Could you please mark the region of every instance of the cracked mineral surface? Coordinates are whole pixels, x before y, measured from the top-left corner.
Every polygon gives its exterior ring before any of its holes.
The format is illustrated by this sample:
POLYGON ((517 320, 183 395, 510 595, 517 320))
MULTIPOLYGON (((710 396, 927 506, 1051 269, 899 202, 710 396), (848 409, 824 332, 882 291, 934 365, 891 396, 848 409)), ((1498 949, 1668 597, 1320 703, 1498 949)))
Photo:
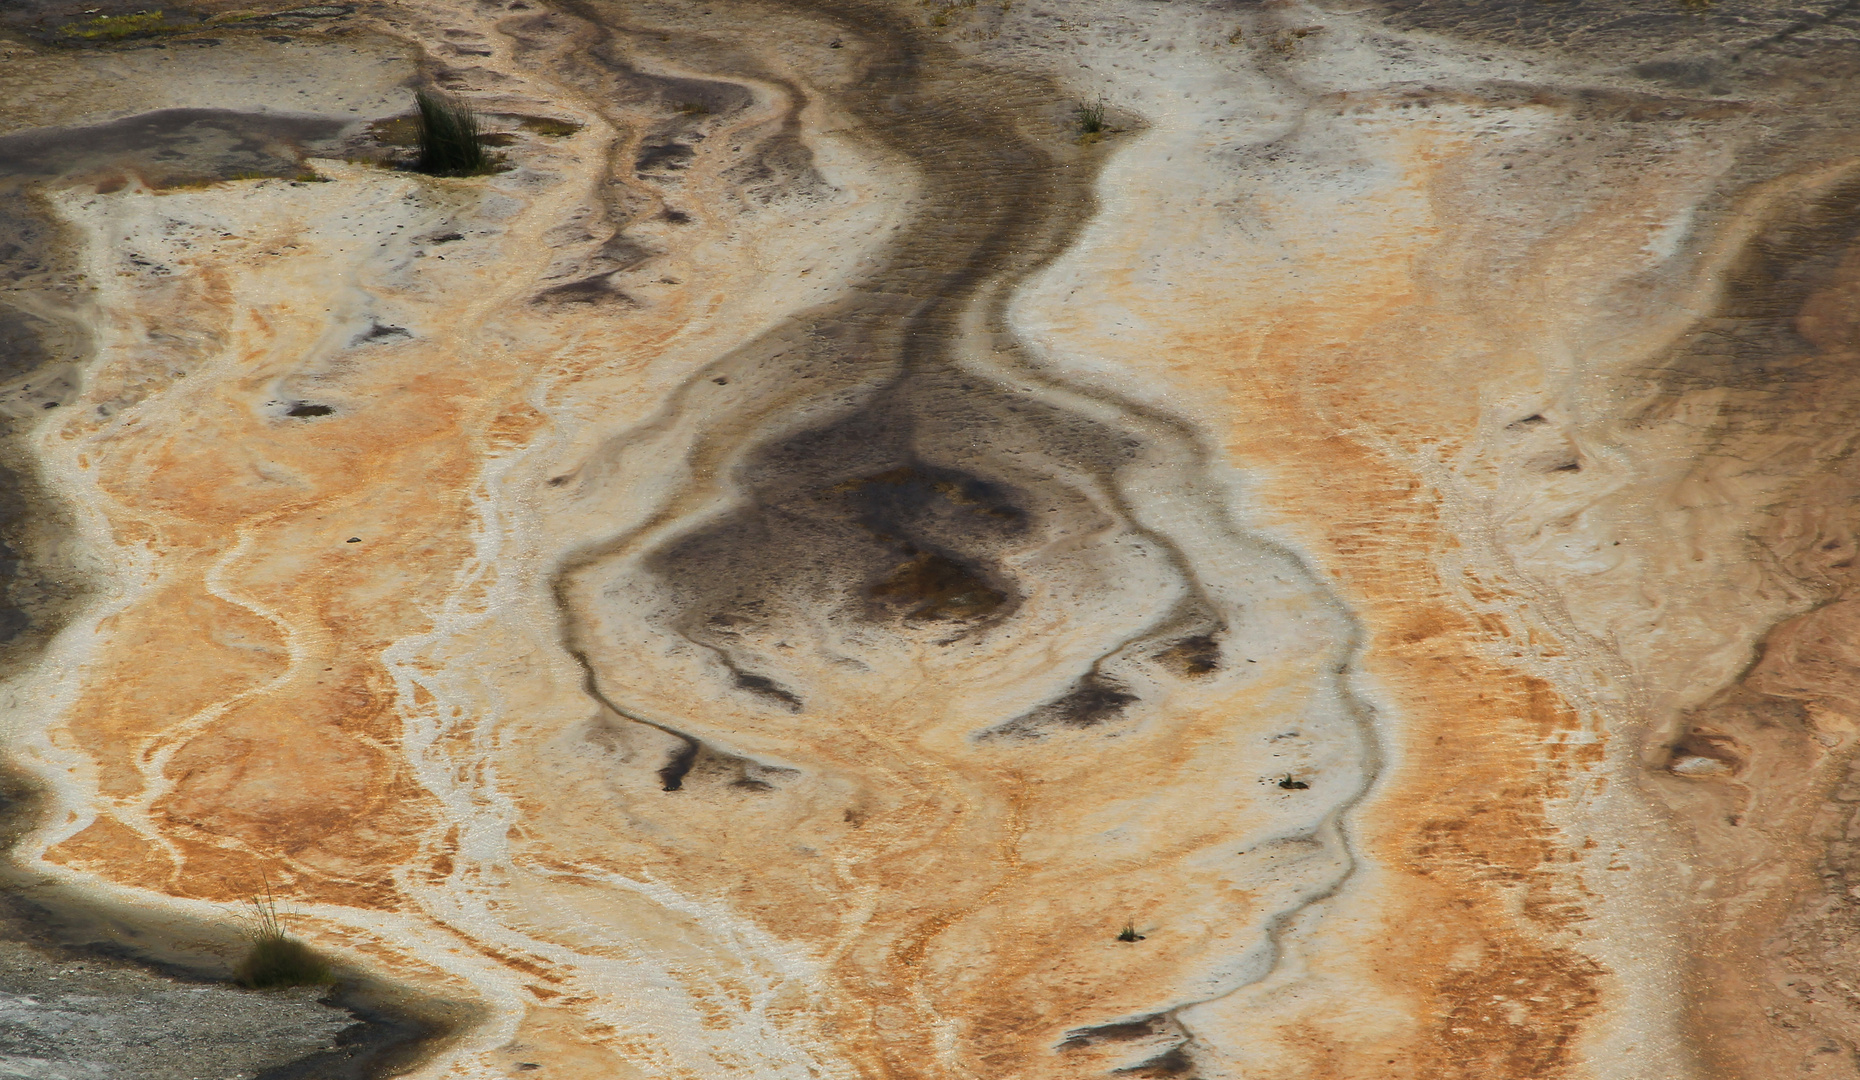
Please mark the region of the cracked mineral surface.
POLYGON ((0 11, 0 736, 7 761, 0 1076, 673 1080, 1860 1080, 1860 14, 1839 0, 387 0, 335 4, 17 0, 0 11), (331 985, 277 994, 235 988, 257 898, 332 966, 331 985), (474 112, 486 167, 437 169, 414 93, 474 112))

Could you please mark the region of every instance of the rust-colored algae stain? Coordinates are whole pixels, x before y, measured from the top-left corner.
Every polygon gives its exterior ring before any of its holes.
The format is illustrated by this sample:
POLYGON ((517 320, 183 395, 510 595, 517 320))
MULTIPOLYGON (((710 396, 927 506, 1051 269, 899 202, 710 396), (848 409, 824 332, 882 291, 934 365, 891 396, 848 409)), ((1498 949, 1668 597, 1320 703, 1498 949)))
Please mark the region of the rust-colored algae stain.
POLYGON ((110 798, 134 795, 144 787, 143 770, 151 752, 162 744, 171 725, 182 724, 206 709, 276 678, 288 665, 281 634, 272 622, 246 608, 177 583, 159 590, 140 605, 114 617, 107 630, 119 647, 91 666, 93 689, 75 705, 68 722, 70 733, 96 755, 99 791, 110 798))
POLYGON ((282 709, 280 701, 265 701, 228 713, 208 730, 190 739, 167 763, 173 792, 155 805, 153 812, 215 839, 290 855, 348 829, 353 822, 378 809, 373 804, 387 788, 384 773, 389 767, 380 750, 340 730, 331 719, 306 710, 282 709))
POLYGON ((1468 610, 1458 583, 1442 582, 1435 557, 1453 546, 1430 485, 1390 450, 1413 453, 1412 430, 1446 433, 1472 426, 1466 398, 1422 398, 1380 359, 1393 351, 1452 355, 1441 343, 1478 336, 1475 328, 1426 284, 1404 277, 1405 259, 1361 267, 1346 296, 1301 298, 1326 314, 1314 319, 1253 317, 1267 331, 1237 338, 1191 337, 1175 366, 1246 356, 1246 394, 1229 394, 1228 451, 1236 460, 1262 463, 1260 502, 1308 544, 1368 633, 1361 661, 1402 723, 1383 730, 1401 767, 1381 780, 1372 813, 1361 818, 1362 844, 1394 876, 1370 977, 1415 1011, 1414 1026, 1396 1045, 1364 1045, 1348 1032, 1307 1026, 1311 1076, 1400 1075, 1519 1080, 1574 1075, 1575 1042, 1599 1007, 1604 968, 1569 944, 1583 917, 1565 839, 1546 816, 1546 806, 1570 794, 1580 767, 1598 761, 1599 749, 1557 739, 1581 726, 1572 708, 1542 679, 1489 658, 1488 641, 1509 635, 1489 611, 1468 610))
MULTIPOLYGON (((1399 746, 1403 766, 1381 798, 1371 848, 1405 879, 1383 921, 1389 937, 1376 966, 1391 992, 1424 1008, 1423 1024, 1401 1054, 1403 1067, 1420 1076, 1533 1078, 1567 1075, 1573 1062, 1573 1041, 1599 1006, 1601 968, 1594 960, 1558 942, 1582 917, 1561 850, 1567 843, 1545 817, 1545 804, 1568 794, 1569 753, 1592 759, 1594 747, 1573 750, 1549 737, 1579 727, 1571 709, 1541 679, 1486 661, 1479 644, 1487 632, 1468 622, 1435 578, 1428 544, 1369 544, 1330 563, 1366 623, 1375 628, 1384 609, 1394 616, 1392 631, 1375 633, 1365 656, 1415 737, 1399 746), (1430 632, 1418 639, 1409 627, 1418 623, 1430 632)), ((1344 468, 1334 441, 1320 460, 1333 476, 1398 491, 1401 478, 1360 450, 1344 468)), ((1379 507, 1391 517, 1412 506, 1422 521, 1432 516, 1413 500, 1392 504, 1384 498, 1379 507)))
MULTIPOLYGON (((107 643, 91 665, 97 689, 78 703, 68 729, 99 756, 99 782, 106 795, 133 796, 155 784, 164 788, 138 826, 158 830, 181 862, 122 860, 111 872, 122 883, 216 899, 244 898, 267 876, 287 884, 294 896, 370 907, 388 902, 392 869, 407 859, 434 815, 400 757, 398 717, 375 652, 385 643, 429 625, 425 611, 451 584, 471 550, 466 484, 479 466, 473 443, 462 437, 484 413, 489 444, 505 446, 535 422, 500 401, 517 373, 482 366, 471 386, 451 371, 455 358, 439 350, 404 351, 399 369, 375 367, 367 407, 308 424, 274 419, 244 396, 209 395, 186 426, 142 425, 117 432, 101 477, 126 525, 159 553, 160 586, 113 618, 107 643)), ((94 865, 111 825, 101 825, 46 853, 49 860, 94 865)), ((275 316, 261 334, 284 332, 275 316)), ((246 352, 252 364, 269 345, 246 352)))
MULTIPOLYGON (((284 674, 278 626, 197 591, 193 606, 175 603, 184 589, 173 585, 117 621, 120 627, 139 619, 176 627, 209 603, 240 613, 219 620, 219 637, 272 638, 259 671, 236 650, 222 645, 225 662, 198 649, 175 667, 142 670, 176 690, 113 698, 76 728, 101 746, 137 746, 139 759, 115 766, 116 786, 128 793, 138 786, 128 772, 150 768, 154 746, 167 752, 159 774, 169 790, 149 811, 187 856, 182 892, 217 897, 247 893, 273 858, 286 858, 303 875, 298 891, 335 900, 379 896, 388 868, 399 863, 429 818, 397 759, 398 721, 368 667, 351 660, 421 624, 408 587, 448 583, 470 544, 444 543, 432 505, 404 501, 393 518, 371 513, 381 555, 408 554, 396 534, 421 538, 414 566, 380 557, 344 558, 321 573, 265 580, 262 560, 241 591, 255 607, 272 613, 298 642, 295 674, 284 674), (174 694, 187 694, 194 708, 179 707, 174 694), (175 678, 192 669, 200 679, 175 678)), ((430 461, 404 454, 399 459, 426 466, 400 482, 440 492, 455 490, 458 467, 447 456, 430 461)), ((294 550, 316 544, 328 527, 313 523, 301 539, 268 528, 252 548, 294 550)), ((458 499, 450 498, 453 529, 464 527, 458 499)), ((138 649, 132 636, 114 639, 112 648, 138 649)), ((131 653, 123 662, 148 664, 146 651, 131 653)), ((187 637, 171 631, 165 639, 184 646, 187 637)))
POLYGON ((138 832, 110 816, 101 816, 83 830, 55 846, 48 860, 77 870, 104 875, 110 879, 136 883, 146 888, 165 890, 175 882, 182 864, 172 844, 138 832))

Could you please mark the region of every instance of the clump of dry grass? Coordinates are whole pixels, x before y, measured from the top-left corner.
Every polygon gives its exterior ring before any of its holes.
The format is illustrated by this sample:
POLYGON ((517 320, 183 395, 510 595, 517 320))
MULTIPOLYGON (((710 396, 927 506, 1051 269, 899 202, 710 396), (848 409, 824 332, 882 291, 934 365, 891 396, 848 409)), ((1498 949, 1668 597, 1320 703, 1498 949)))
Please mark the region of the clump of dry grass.
POLYGON ((249 899, 254 923, 248 930, 249 949, 234 974, 238 984, 254 989, 269 989, 330 984, 335 980, 329 963, 306 943, 288 934, 277 908, 268 881, 263 896, 249 899))
POLYGON ((435 91, 419 90, 415 95, 418 118, 419 171, 435 175, 458 176, 483 174, 490 171, 492 164, 475 112, 464 102, 450 95, 435 91))

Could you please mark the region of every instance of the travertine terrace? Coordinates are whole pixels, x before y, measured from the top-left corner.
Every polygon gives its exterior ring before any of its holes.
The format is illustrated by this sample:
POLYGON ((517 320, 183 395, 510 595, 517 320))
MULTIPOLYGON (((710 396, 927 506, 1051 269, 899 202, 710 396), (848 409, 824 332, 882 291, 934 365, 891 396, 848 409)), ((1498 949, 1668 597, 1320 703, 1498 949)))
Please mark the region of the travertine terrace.
MULTIPOLYGON (((1860 492, 1860 10, 1836 0, 1372 0, 1350 4, 1166 0, 396 0, 304 6, 207 1, 161 11, 32 0, 0 14, 0 519, 13 934, 33 949, 91 950, 197 979, 229 975, 249 898, 274 890, 295 932, 335 961, 354 1040, 287 1075, 608 1080, 1327 1080, 1755 1080, 1860 1078, 1860 619, 1855 508, 1860 492), (411 92, 427 86, 470 103, 491 135, 495 172, 444 178, 410 168, 411 92)), ((24 990, 0 1059, 45 1070, 85 1050, 46 1025, 24 990)))

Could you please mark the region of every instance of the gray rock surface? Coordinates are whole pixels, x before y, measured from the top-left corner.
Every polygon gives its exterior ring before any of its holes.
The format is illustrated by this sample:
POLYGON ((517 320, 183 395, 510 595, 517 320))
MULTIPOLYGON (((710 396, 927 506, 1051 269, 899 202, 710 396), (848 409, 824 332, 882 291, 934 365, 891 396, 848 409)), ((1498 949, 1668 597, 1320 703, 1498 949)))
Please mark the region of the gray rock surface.
POLYGON ((219 984, 181 982, 106 960, 56 957, 20 943, 0 942, 0 1080, 248 1080, 263 1072, 333 1047, 337 1034, 356 1022, 348 1012, 318 1003, 319 990, 254 993, 219 984))

